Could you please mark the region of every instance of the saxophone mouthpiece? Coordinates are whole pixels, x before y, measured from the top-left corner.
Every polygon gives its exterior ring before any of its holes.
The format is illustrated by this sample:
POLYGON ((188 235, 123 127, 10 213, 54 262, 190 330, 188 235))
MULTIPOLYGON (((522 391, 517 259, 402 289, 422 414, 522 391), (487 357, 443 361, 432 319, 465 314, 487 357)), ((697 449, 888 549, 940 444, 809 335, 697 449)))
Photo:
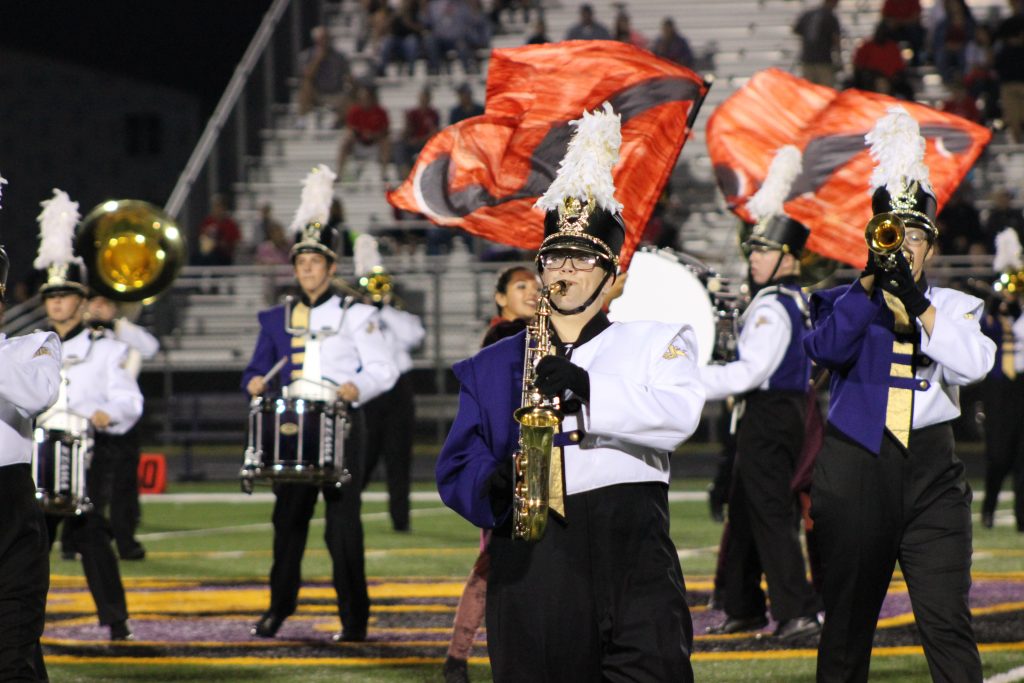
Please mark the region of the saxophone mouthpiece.
POLYGON ((557 294, 564 294, 568 288, 569 283, 563 280, 560 280, 553 283, 547 287, 547 295, 549 296, 557 294))

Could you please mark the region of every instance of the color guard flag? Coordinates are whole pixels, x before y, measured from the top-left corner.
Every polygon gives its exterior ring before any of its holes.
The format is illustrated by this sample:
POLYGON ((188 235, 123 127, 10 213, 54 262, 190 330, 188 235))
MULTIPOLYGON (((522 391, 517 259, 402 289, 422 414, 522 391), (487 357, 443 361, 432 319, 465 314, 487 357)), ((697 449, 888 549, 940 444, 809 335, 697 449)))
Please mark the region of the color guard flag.
POLYGON ((569 122, 609 101, 622 120, 622 144, 619 163, 613 172, 617 199, 624 204, 623 216, 628 230, 621 260, 627 264, 684 143, 710 84, 688 69, 627 44, 607 41, 573 41, 494 50, 490 57, 485 114, 449 126, 428 141, 403 185, 388 193, 388 201, 396 207, 425 215, 436 224, 459 228, 490 240, 532 250, 542 242, 544 212, 532 206, 553 180, 572 133, 569 122))
POLYGON ((775 149, 784 144, 794 144, 803 151, 803 171, 794 182, 785 205, 786 213, 811 229, 807 250, 861 268, 868 258, 863 229, 872 215, 870 199, 870 179, 874 165, 863 137, 890 106, 901 105, 917 120, 927 144, 925 160, 940 211, 991 138, 991 133, 985 128, 960 117, 884 95, 856 90, 833 91, 776 70, 761 72, 717 109, 708 126, 708 145, 718 182, 732 209, 745 220, 751 219, 744 207, 747 199, 760 187, 775 149))

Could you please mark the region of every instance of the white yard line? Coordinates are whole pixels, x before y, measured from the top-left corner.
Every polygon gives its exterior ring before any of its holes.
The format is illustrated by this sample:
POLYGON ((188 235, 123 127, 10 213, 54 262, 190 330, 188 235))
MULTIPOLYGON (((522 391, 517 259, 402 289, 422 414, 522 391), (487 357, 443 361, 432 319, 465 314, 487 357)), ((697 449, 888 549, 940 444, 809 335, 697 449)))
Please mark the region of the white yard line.
POLYGON ((1024 680, 1024 666, 1021 666, 1000 674, 984 679, 984 683, 1012 683, 1024 680))
MULTIPOLYGON (((268 491, 260 491, 252 494, 220 492, 216 493, 191 493, 145 494, 141 496, 143 503, 148 504, 172 503, 179 504, 222 503, 266 503, 275 501, 273 493, 268 491)), ((707 500, 707 494, 703 492, 669 492, 669 502, 702 502, 707 500)), ((411 492, 410 499, 414 502, 424 502, 441 503, 439 495, 433 491, 411 492)), ((372 491, 362 493, 362 501, 380 503, 389 500, 386 492, 372 491)))

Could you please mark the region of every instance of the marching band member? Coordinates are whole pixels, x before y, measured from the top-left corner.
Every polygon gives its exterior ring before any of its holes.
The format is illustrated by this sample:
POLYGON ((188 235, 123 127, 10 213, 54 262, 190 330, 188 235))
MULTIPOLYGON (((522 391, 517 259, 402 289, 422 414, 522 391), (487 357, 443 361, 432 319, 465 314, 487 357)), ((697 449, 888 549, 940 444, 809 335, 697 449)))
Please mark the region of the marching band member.
MULTIPOLYGON (((0 487, 5 499, 0 507, 0 681, 36 681, 48 679, 39 641, 44 629, 46 597, 49 585, 49 543, 44 517, 35 496, 36 487, 31 471, 32 449, 32 418, 56 402, 60 383, 61 346, 53 332, 38 332, 11 339, 0 333, 0 361, 4 370, 0 374, 0 487)), ((9 260, 5 250, 0 246, 0 318, 5 299, 9 260)), ((0 186, 7 181, 0 177, 0 186)))
MULTIPOLYGON (((114 536, 119 555, 122 560, 142 560, 145 556, 145 549, 134 536, 141 516, 138 486, 138 472, 140 456, 138 424, 125 434, 111 438, 111 448, 118 453, 114 475, 114 487, 110 518, 114 536)), ((89 300, 86 313, 89 324, 94 328, 103 330, 107 336, 129 345, 128 370, 137 379, 141 370, 142 361, 154 358, 159 350, 159 341, 148 330, 122 316, 118 317, 117 304, 109 298, 93 293, 89 300)))
MULTIPOLYGON (((280 305, 259 313, 260 331, 252 357, 242 376, 242 387, 254 397, 268 390, 267 372, 282 358, 288 358, 279 377, 286 396, 319 400, 339 399, 351 405, 352 430, 345 447, 345 466, 353 476, 340 489, 330 485, 322 487, 326 506, 325 540, 333 562, 333 578, 342 630, 334 639, 345 641, 365 641, 370 607, 365 574, 363 532, 360 514, 363 467, 363 431, 361 411, 354 409, 391 388, 397 379, 397 371, 380 328, 379 314, 373 307, 341 298, 330 289, 336 270, 336 231, 326 225, 335 173, 322 164, 308 176, 293 226, 300 231, 290 253, 301 298, 294 306, 280 305)), ((271 595, 269 608, 250 630, 254 636, 273 638, 286 618, 295 612, 301 580, 301 561, 320 488, 311 484, 275 482, 273 565, 270 574, 271 595)))
POLYGON ((1013 473, 1014 508, 1017 530, 1024 533, 1024 425, 1020 418, 1024 411, 1024 325, 1019 296, 1024 285, 1024 266, 1019 238, 1014 228, 1008 228, 997 235, 994 268, 1000 274, 991 303, 981 322, 982 331, 996 344, 995 361, 983 386, 986 452, 985 489, 981 510, 982 526, 992 528, 1000 490, 1007 474, 1013 473))
POLYGON ((49 325, 61 340, 63 360, 61 396, 56 404, 37 418, 36 426, 48 430, 69 431, 72 419, 86 418, 93 431, 94 446, 86 477, 86 488, 93 507, 92 511, 64 518, 47 514, 51 545, 60 521, 70 526, 74 546, 80 554, 87 583, 96 605, 100 624, 109 627, 111 640, 133 640, 117 558, 111 546, 112 532, 107 510, 112 502, 117 454, 113 442, 132 428, 142 414, 143 397, 134 378, 127 368, 129 346, 94 332, 83 324, 88 291, 84 265, 72 254, 71 237, 78 218, 77 203, 71 202, 66 193, 55 189, 53 198, 43 202, 44 209, 40 216, 42 240, 35 268, 46 268, 47 279, 40 289, 49 325))
POLYGON ((726 620, 708 632, 725 634, 762 629, 768 624, 764 592, 760 588, 762 572, 767 580, 772 615, 778 624, 774 636, 788 640, 820 631, 815 594, 807 579, 796 516, 796 498, 790 486, 804 440, 805 414, 811 364, 800 342, 806 327, 807 303, 798 283, 800 254, 809 234, 808 228, 784 214, 783 205, 792 183, 802 169, 799 149, 788 145, 777 152, 762 186, 746 205, 757 221, 748 242, 751 286, 754 297, 741 318, 737 360, 723 365, 709 365, 700 369, 708 399, 722 400, 733 395, 740 399, 736 462, 729 500, 728 542, 722 543, 724 582, 722 588, 726 620))
POLYGON ((534 388, 545 396, 560 398, 565 418, 551 458, 551 507, 544 536, 537 542, 512 539, 513 458, 519 431, 512 414, 520 405, 523 387, 525 332, 499 341, 453 367, 462 384, 458 413, 437 462, 437 483, 443 502, 477 526, 494 529, 489 548, 491 559, 486 600, 488 645, 495 681, 590 681, 611 678, 691 681, 692 626, 677 551, 669 535, 668 510, 669 454, 696 429, 705 397, 696 366, 695 336, 691 327, 649 322, 611 323, 602 312, 603 298, 613 284, 625 232, 611 174, 621 142, 618 117, 606 102, 603 111, 582 116, 555 181, 537 205, 547 211, 538 263, 543 284, 567 283, 562 293, 551 295, 550 334, 554 349, 536 363, 534 388))
POLYGON ((936 206, 924 160, 925 144, 916 121, 901 107, 891 107, 866 137, 877 165, 872 180, 874 213, 894 213, 906 224, 902 246, 890 259, 870 253, 867 267, 854 283, 815 293, 810 303, 814 328, 804 339, 809 357, 831 371, 831 398, 824 444, 816 464, 811 491, 811 511, 823 563, 825 620, 818 651, 818 680, 867 681, 877 619, 898 560, 903 574, 932 678, 938 681, 981 682, 982 672, 968 605, 972 551, 970 496, 964 466, 955 454, 951 423, 959 414, 958 387, 982 380, 994 362, 995 346, 979 329, 983 301, 958 291, 929 285, 924 272, 938 235, 933 218, 936 206))
POLYGON ((360 235, 354 243, 355 272, 366 303, 379 309, 379 323, 398 370, 399 377, 393 388, 363 406, 367 431, 364 487, 369 483, 379 459, 383 456, 386 473, 389 512, 394 530, 407 533, 410 529, 410 509, 409 496, 415 416, 414 395, 410 373, 414 365, 410 353, 421 345, 425 336, 425 331, 419 317, 394 306, 391 278, 383 269, 376 239, 368 235, 360 235))

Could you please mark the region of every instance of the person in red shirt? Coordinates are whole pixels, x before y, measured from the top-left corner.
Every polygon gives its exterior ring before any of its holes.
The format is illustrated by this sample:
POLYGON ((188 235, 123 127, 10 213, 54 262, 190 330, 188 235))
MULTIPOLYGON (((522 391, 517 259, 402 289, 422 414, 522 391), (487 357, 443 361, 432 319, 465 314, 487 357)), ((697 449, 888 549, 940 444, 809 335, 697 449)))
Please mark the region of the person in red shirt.
POLYGON ((399 142, 398 157, 398 167, 400 178, 408 175, 414 160, 429 139, 437 133, 439 129, 440 119, 438 111, 431 106, 431 89, 425 85, 420 92, 417 107, 405 111, 405 127, 399 142))
POLYGON ((882 21, 886 24, 894 41, 907 43, 912 51, 911 65, 918 66, 923 60, 923 48, 925 40, 925 30, 921 23, 921 6, 919 0, 885 0, 881 12, 882 21))
POLYGON ((199 229, 197 244, 197 250, 193 260, 195 265, 229 265, 233 263, 235 250, 241 238, 241 232, 239 227, 228 210, 225 198, 218 194, 211 198, 211 212, 203 221, 199 229))
POLYGON ((887 94, 906 99, 913 99, 913 91, 906 77, 906 65, 901 54, 900 46, 893 38, 885 22, 879 22, 872 38, 861 43, 854 54, 853 61, 854 72, 853 85, 860 89, 887 94))
POLYGON ((338 176, 343 179, 345 165, 348 157, 359 147, 363 151, 377 147, 381 169, 382 180, 387 181, 387 169, 391 159, 391 147, 389 119, 386 110, 379 105, 375 89, 368 84, 361 84, 356 90, 356 102, 350 108, 346 117, 346 128, 340 139, 338 162, 338 176))

